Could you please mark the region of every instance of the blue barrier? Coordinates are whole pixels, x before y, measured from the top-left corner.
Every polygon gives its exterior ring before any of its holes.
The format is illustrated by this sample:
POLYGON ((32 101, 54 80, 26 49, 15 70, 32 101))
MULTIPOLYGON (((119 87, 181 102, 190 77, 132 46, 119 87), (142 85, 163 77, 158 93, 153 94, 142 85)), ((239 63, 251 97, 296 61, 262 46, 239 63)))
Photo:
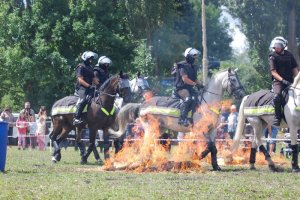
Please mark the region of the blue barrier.
POLYGON ((2 122, 1 120, 0 125, 0 171, 4 172, 6 160, 7 145, 8 135, 8 123, 6 122, 2 122))

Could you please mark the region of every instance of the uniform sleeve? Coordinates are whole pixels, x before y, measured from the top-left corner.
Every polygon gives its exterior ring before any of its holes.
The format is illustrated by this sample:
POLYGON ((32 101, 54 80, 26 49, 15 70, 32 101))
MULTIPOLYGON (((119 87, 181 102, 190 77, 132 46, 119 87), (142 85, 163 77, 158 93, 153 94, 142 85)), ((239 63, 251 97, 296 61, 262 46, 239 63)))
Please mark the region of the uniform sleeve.
POLYGON ((77 77, 82 76, 84 76, 84 68, 82 66, 78 66, 80 67, 77 67, 76 71, 76 75, 77 77))
POLYGON ((275 65, 275 57, 271 55, 269 57, 269 63, 270 71, 275 70, 276 70, 275 65))
POLYGON ((179 71, 179 72, 181 76, 186 75, 187 75, 186 71, 184 67, 181 67, 179 71))
POLYGON ((298 67, 297 63, 293 55, 291 57, 291 65, 292 69, 298 67))

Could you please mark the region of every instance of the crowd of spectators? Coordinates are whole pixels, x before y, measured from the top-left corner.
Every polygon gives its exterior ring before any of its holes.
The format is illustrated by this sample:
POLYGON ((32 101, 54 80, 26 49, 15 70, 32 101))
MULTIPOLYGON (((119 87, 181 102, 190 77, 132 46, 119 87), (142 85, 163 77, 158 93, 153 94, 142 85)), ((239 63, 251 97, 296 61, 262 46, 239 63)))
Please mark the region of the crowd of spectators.
POLYGON ((15 119, 10 107, 6 107, 1 113, 0 117, 0 121, 4 121, 9 124, 8 139, 8 145, 11 146, 15 144, 13 133, 13 129, 15 125, 17 129, 17 144, 19 150, 24 149, 22 150, 29 149, 34 149, 38 146, 38 150, 45 150, 46 145, 45 142, 45 137, 47 128, 46 125, 47 114, 45 106, 41 106, 37 116, 32 108, 30 102, 25 102, 24 107, 18 115, 17 119, 15 119))

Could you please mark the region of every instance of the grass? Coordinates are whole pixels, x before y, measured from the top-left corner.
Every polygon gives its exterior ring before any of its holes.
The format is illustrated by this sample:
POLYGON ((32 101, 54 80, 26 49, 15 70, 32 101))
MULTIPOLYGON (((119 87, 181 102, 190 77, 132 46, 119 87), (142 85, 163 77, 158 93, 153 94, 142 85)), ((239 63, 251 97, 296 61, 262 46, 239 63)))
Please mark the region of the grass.
POLYGON ((71 148, 62 151, 62 162, 53 165, 50 161, 51 157, 49 151, 26 150, 24 151, 13 148, 8 148, 7 156, 6 169, 6 173, 0 173, 0 199, 112 199, 202 199, 300 199, 300 174, 291 173, 290 166, 281 173, 271 173, 266 166, 257 166, 257 171, 252 171, 248 170, 248 166, 224 166, 222 172, 216 172, 210 171, 211 165, 204 166, 204 172, 180 173, 162 172, 164 173, 140 173, 118 172, 104 172, 95 164, 92 155, 89 159, 89 165, 79 165, 79 152, 75 151, 71 148))

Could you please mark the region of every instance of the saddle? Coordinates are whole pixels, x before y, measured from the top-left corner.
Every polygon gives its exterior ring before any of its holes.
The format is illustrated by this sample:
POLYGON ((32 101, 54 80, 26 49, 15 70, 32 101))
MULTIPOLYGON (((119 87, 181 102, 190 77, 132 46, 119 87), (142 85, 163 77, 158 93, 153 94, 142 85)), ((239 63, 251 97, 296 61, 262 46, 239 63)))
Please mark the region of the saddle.
MULTIPOLYGON (((274 95, 273 91, 269 90, 260 90, 248 96, 248 97, 245 102, 244 109, 244 114, 247 116, 254 116, 269 115, 273 115, 275 112, 273 100, 274 100, 274 95)), ((284 107, 288 100, 288 96, 286 91, 283 91, 282 95, 283 95, 282 107, 283 105, 284 107)))
MULTIPOLYGON (((60 114, 74 114, 76 111, 76 105, 79 98, 77 97, 79 96, 67 96, 55 102, 53 106, 52 107, 51 115, 54 116, 60 114)), ((87 104, 83 110, 83 113, 86 113, 87 111, 88 106, 87 104)))
MULTIPOLYGON (((142 105, 140 109, 140 115, 153 114, 158 114, 173 117, 179 117, 180 115, 180 105, 182 104, 182 100, 177 98, 167 97, 153 97, 152 99, 142 105)), ((188 118, 191 118, 192 116, 192 112, 191 110, 188 114, 188 118)))

